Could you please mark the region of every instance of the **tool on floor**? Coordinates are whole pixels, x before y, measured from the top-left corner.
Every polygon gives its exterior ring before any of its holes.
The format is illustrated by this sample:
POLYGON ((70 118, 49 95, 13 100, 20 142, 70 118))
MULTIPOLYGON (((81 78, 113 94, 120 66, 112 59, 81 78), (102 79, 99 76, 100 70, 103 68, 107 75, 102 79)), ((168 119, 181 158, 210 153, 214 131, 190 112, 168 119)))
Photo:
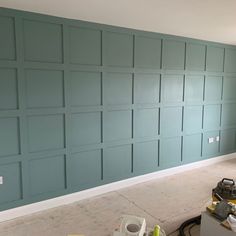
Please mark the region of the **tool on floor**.
POLYGON ((164 230, 160 228, 160 226, 159 225, 155 225, 154 229, 150 231, 147 231, 149 232, 145 235, 148 236, 166 236, 166 234, 164 230))
POLYGON ((144 235, 146 232, 146 220, 143 218, 135 216, 129 215, 124 215, 120 226, 119 231, 115 231, 113 235, 114 236, 144 236, 144 235))
POLYGON ((159 225, 157 225, 151 230, 147 230, 146 221, 145 219, 140 217, 129 215, 124 215, 122 218, 120 226, 118 230, 114 231, 113 236, 166 236, 166 235, 163 229, 161 229, 159 225))
POLYGON ((236 204, 236 188, 235 181, 232 179, 227 178, 223 178, 212 191, 212 197, 213 201, 218 201, 218 200, 215 194, 217 193, 221 198, 230 202, 236 204))
POLYGON ((227 221, 230 226, 232 230, 232 231, 236 232, 236 216, 231 214, 230 214, 227 219, 227 221))
MULTIPOLYGON (((233 230, 234 225, 236 228, 236 188, 235 181, 232 179, 228 178, 224 178, 219 182, 218 182, 216 187, 212 189, 212 203, 211 205, 207 207, 207 209, 210 213, 221 221, 222 221, 222 225, 223 225, 228 228, 233 230), (233 227, 230 228, 231 224, 233 227)), ((180 236, 185 236, 185 230, 188 226, 192 225, 200 225, 201 223, 201 215, 192 218, 182 223, 178 230, 180 236)))
POLYGON ((230 213, 231 214, 235 214, 236 212, 236 188, 235 181, 232 179, 227 178, 223 178, 212 191, 212 205, 207 208, 215 217, 222 221, 226 220, 230 213))
POLYGON ((157 225, 154 227, 153 235, 151 236, 160 236, 160 227, 161 226, 157 225))
POLYGON ((229 202, 225 199, 223 199, 216 191, 214 194, 214 199, 217 199, 218 201, 215 206, 215 207, 212 212, 213 216, 214 216, 220 220, 222 221, 226 219, 229 215, 230 214, 234 214, 235 210, 235 208, 233 204, 229 202))

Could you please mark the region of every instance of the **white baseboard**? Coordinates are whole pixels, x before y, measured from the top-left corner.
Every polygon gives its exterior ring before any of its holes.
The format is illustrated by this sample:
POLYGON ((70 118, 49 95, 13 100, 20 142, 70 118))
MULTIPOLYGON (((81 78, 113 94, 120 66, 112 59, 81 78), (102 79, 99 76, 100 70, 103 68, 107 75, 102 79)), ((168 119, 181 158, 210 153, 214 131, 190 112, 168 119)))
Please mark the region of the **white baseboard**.
POLYGON ((140 183, 155 179, 160 178, 193 169, 210 165, 220 162, 236 158, 236 153, 231 153, 233 154, 224 155, 209 159, 176 167, 163 170, 148 174, 131 178, 124 180, 85 190, 71 194, 65 195, 51 199, 23 206, 0 212, 0 222, 2 222, 13 219, 19 217, 34 213, 44 210, 68 204, 102 194, 120 189, 122 188, 131 186, 140 183))

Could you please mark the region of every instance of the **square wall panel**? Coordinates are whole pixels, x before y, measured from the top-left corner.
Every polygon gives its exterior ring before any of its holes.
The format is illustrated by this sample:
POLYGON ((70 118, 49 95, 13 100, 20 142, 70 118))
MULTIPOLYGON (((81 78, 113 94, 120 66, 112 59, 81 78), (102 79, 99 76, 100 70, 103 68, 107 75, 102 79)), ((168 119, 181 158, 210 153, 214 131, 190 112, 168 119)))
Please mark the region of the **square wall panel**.
POLYGON ((101 31, 87 28, 72 27, 71 26, 69 30, 70 40, 69 44, 70 48, 70 61, 71 63, 87 65, 101 65, 101 31))
POLYGON ((159 103, 159 98, 160 90, 159 92, 160 86, 160 75, 158 74, 135 74, 134 87, 134 99, 135 104, 152 104, 159 103))
POLYGON ((180 165, 181 161, 181 150, 182 144, 181 137, 177 137, 173 138, 163 139, 160 141, 160 167, 162 168, 171 167, 175 166, 180 165))
POLYGON ((157 109, 137 109, 135 112, 135 137, 154 137, 158 135, 159 117, 159 110, 157 109))
POLYGON ((208 71, 221 72, 223 71, 224 55, 224 48, 217 47, 213 46, 207 46, 207 50, 206 65, 206 70, 208 71))
POLYGON ((64 91, 63 72, 61 71, 39 70, 26 70, 25 75, 26 73, 26 94, 27 108, 31 108, 62 107, 64 106, 64 91))
POLYGON ((190 102, 202 102, 203 100, 204 82, 204 76, 186 76, 185 85, 185 93, 184 97, 185 101, 190 102))
POLYGON ((225 72, 233 73, 236 72, 236 49, 225 49, 225 72))
POLYGON ((202 110, 203 110, 202 106, 186 106, 184 110, 184 125, 185 131, 187 134, 198 133, 196 132, 201 132, 202 128, 202 110))
POLYGON ((213 101, 217 100, 218 101, 222 99, 222 77, 214 76, 208 76, 207 78, 206 76, 205 87, 205 101, 213 101))
POLYGON ((71 81, 70 94, 71 104, 73 107, 82 106, 97 106, 101 105, 102 101, 101 100, 102 95, 101 94, 102 89, 101 88, 101 73, 95 72, 84 72, 75 71, 71 72, 71 81))
POLYGON ((236 147, 236 133, 235 129, 231 130, 222 130, 220 134, 220 152, 224 153, 233 152, 235 151, 236 147))
POLYGON ((236 124, 236 105, 235 103, 229 104, 223 104, 222 107, 222 126, 224 127, 231 126, 235 126, 236 124))
POLYGON ((193 70, 204 71, 205 67, 205 45, 191 43, 187 43, 187 46, 186 51, 187 49, 186 56, 186 68, 189 70, 193 70))
POLYGON ((103 165, 103 174, 104 180, 109 180, 107 181, 123 179, 128 177, 131 175, 132 167, 132 150, 131 145, 125 145, 121 146, 111 147, 104 150, 103 165))
POLYGON ((31 152, 35 152, 49 150, 59 149, 64 148, 64 115, 58 114, 54 114, 56 115, 45 115, 33 116, 29 116, 27 120, 28 124, 28 130, 29 150, 31 152))
POLYGON ((219 136, 219 131, 210 131, 212 132, 207 132, 203 134, 203 156, 205 157, 218 156, 219 152, 219 142, 216 142, 215 138, 218 136, 219 136), (214 142, 213 143, 209 143, 209 138, 214 138, 214 142))
POLYGON ((143 36, 136 36, 135 41, 135 67, 148 68, 155 68, 160 69, 161 63, 161 39, 145 37, 143 36))
POLYGON ((0 60, 15 60, 16 58, 16 52, 15 33, 15 24, 14 19, 10 17, 0 16, 0 36, 1 34, 0 41, 0 60))
POLYGON ((186 163, 190 162, 197 161, 201 160, 202 139, 202 135, 200 134, 197 134, 193 135, 188 135, 184 137, 183 148, 183 161, 186 163))
POLYGON ((182 107, 166 107, 161 110, 161 129, 160 131, 161 135, 168 136, 177 136, 181 134, 182 130, 182 107))
POLYGON ((110 32, 105 32, 104 37, 105 37, 104 41, 105 65, 112 66, 132 67, 133 65, 133 35, 120 33, 110 32))
POLYGON ((52 23, 28 20, 24 20, 24 50, 25 60, 28 61, 52 62, 55 63, 62 63, 63 59, 62 38, 62 25, 52 23))
POLYGON ((84 113, 72 114, 72 120, 71 124, 72 128, 72 145, 74 146, 78 146, 92 144, 99 144, 101 141, 101 112, 88 112, 84 113))
POLYGON ((204 115, 203 124, 203 128, 208 130, 211 129, 219 129, 220 125, 221 109, 221 105, 207 105, 205 106, 204 107, 204 115))
POLYGON ((166 103, 171 103, 182 102, 183 100, 183 76, 179 75, 167 75, 163 77, 162 84, 163 84, 162 91, 162 101, 166 103))
POLYGON ((150 141, 152 142, 148 142, 136 143, 134 146, 134 157, 133 159, 134 173, 138 174, 142 174, 150 172, 157 170, 158 166, 158 141, 150 141))
POLYGON ((31 196, 39 195, 40 194, 53 192, 57 191, 61 191, 65 189, 65 157, 63 156, 56 156, 54 157, 49 157, 41 159, 31 160, 29 164, 29 174, 30 188, 30 192, 31 196))
POLYGON ((185 43, 183 42, 171 40, 164 40, 163 47, 163 68, 165 69, 182 70, 184 69, 185 53, 185 43))
POLYGON ((17 109, 18 107, 18 85, 16 71, 15 69, 0 69, 0 110, 8 110, 17 109))
POLYGON ((236 86, 236 77, 224 77, 223 94, 223 99, 227 101, 236 101, 236 94, 235 90, 236 86))
POLYGON ((128 105, 132 104, 132 93, 133 91, 132 84, 133 77, 132 79, 132 74, 116 73, 107 73, 106 75, 105 73, 104 87, 105 99, 104 103, 108 105, 128 105))
POLYGON ((0 118, 0 131, 1 129, 0 136, 0 157, 16 155, 20 154, 20 149, 19 130, 19 121, 17 117, 11 117, 7 118, 0 118))
POLYGON ((12 203, 12 202, 23 199, 22 198, 22 185, 21 172, 21 168, 20 163, 10 163, 12 164, 8 164, 0 165, 0 174, 3 178, 3 185, 0 185, 0 204, 12 203))
POLYGON ((132 138, 132 112, 128 110, 124 110, 120 111, 110 111, 105 114, 105 125, 104 123, 105 129, 105 140, 109 141, 113 141, 132 138))
POLYGON ((94 186, 101 181, 102 168, 101 155, 101 150, 94 150, 90 151, 82 152, 74 154, 73 154, 70 160, 71 165, 70 174, 71 182, 72 186, 76 186, 87 187, 94 186))

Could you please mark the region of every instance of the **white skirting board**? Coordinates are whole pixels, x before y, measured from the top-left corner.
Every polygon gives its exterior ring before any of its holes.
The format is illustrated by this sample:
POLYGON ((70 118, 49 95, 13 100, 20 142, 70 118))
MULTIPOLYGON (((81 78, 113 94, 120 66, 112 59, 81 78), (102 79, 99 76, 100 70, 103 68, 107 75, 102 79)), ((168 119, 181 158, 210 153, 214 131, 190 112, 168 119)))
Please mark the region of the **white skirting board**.
POLYGON ((140 183, 155 179, 164 177, 189 170, 214 164, 220 162, 236 158, 236 153, 231 153, 233 154, 224 155, 209 159, 176 167, 163 170, 148 174, 131 178, 116 182, 89 189, 74 193, 39 202, 7 210, 0 212, 0 222, 2 222, 30 214, 49 209, 76 202, 85 199, 102 194, 112 191, 114 191, 122 188, 127 187, 140 183))

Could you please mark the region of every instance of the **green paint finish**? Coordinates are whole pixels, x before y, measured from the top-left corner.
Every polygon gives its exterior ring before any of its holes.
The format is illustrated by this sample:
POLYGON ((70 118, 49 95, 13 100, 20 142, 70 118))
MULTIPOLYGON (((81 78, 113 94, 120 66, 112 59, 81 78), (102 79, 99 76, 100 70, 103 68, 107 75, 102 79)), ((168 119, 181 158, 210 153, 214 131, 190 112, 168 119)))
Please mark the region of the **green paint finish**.
POLYGON ((202 110, 203 110, 202 106, 186 106, 184 110, 184 128, 186 133, 189 134, 201 132, 202 126, 202 110))
POLYGON ((33 196, 50 192, 53 192, 63 190, 65 187, 65 160, 64 156, 55 156, 53 157, 49 157, 41 159, 33 160, 32 159, 29 163, 29 172, 30 192, 31 196, 33 196))
POLYGON ((0 166, 0 172, 2 177, 3 175, 3 185, 0 185, 0 204, 15 202, 15 201, 23 199, 22 198, 22 188, 21 171, 20 164, 18 163, 12 163, 10 164, 5 164, 0 166))
POLYGON ((39 70, 26 70, 25 74, 26 78, 26 99, 27 107, 30 108, 42 108, 49 107, 47 108, 59 107, 63 107, 64 105, 64 101, 63 72, 61 71, 39 70))
POLYGON ((104 51, 105 49, 105 65, 113 66, 117 66, 132 67, 133 65, 133 37, 131 34, 127 34, 111 32, 106 32, 104 36, 105 46, 104 51))
POLYGON ((137 174, 141 174, 148 173, 154 171, 156 171, 158 167, 158 141, 153 141, 149 142, 136 143, 134 146, 134 173, 137 174))
POLYGON ((208 76, 207 78, 206 76, 205 87, 205 100, 208 101, 217 101, 221 100, 222 96, 222 77, 208 76))
POLYGON ((177 136, 181 134, 182 128, 182 107, 168 107, 161 109, 161 111, 162 115, 161 116, 161 124, 160 133, 166 137, 177 136))
POLYGON ((233 128, 231 131, 231 129, 229 130, 222 130, 220 134, 220 150, 223 154, 224 153, 234 152, 236 148, 236 132, 233 128))
POLYGON ((165 69, 182 70, 184 69, 185 53, 185 44, 184 42, 169 40, 165 40, 163 44, 163 68, 165 69))
POLYGON ((0 186, 0 210, 31 203, 122 179, 235 151, 236 109, 235 55, 236 47, 232 46, 173 36, 116 27, 0 8, 0 174, 4 179, 4 184, 0 186), (220 133, 221 137, 221 152, 219 152, 219 142, 208 144, 208 137, 214 137, 220 133))
POLYGON ((165 103, 178 102, 182 102, 183 100, 183 76, 171 75, 167 75, 163 78, 162 83, 163 86, 162 91, 162 101, 165 103))
POLYGON ((71 106, 75 107, 84 106, 96 106, 101 105, 102 101, 101 100, 101 73, 95 72, 88 72, 72 71, 70 75, 70 81, 71 85, 70 88, 70 92, 71 106))
POLYGON ((185 85, 185 101, 190 102, 201 102, 203 101, 204 81, 204 76, 186 76, 185 85))
POLYGON ((184 137, 183 146, 183 162, 186 163, 197 161, 201 160, 201 153, 202 135, 200 134, 195 134, 193 135, 187 135, 184 137))
POLYGON ((230 49, 226 49, 225 52, 225 72, 236 72, 236 49, 232 50, 233 49, 228 50, 230 49))
POLYGON ((146 37, 140 36, 136 36, 135 41, 135 67, 146 68, 154 68, 159 69, 161 65, 161 40, 159 39, 146 37))
POLYGON ((24 20, 24 47, 25 51, 24 52, 26 61, 52 62, 57 63, 63 63, 62 42, 62 26, 58 24, 53 24, 45 22, 26 20, 24 20))
POLYGON ((14 117, 8 118, 10 117, 6 118, 0 118, 0 131, 1 129, 0 136, 0 157, 3 157, 17 155, 20 153, 19 138, 19 123, 18 118, 14 117))
POLYGON ((205 106, 204 107, 204 118, 203 122, 204 126, 204 129, 209 130, 214 130, 219 129, 220 125, 221 105, 207 105, 205 106))
POLYGON ((135 80, 134 85, 135 89, 134 94, 135 99, 134 99, 136 104, 154 104, 159 102, 160 80, 160 75, 152 74, 135 74, 135 80))
POLYGON ((101 31, 99 30, 94 30, 86 28, 72 27, 70 27, 69 32, 70 40, 69 44, 70 48, 70 62, 74 64, 91 65, 101 65, 101 31))
POLYGON ((92 150, 90 151, 82 152, 73 154, 71 158, 71 171, 69 175, 70 175, 71 181, 72 186, 85 187, 89 187, 100 181, 101 181, 101 164, 102 166, 101 157, 101 150, 92 150))
POLYGON ((205 45, 197 44, 188 43, 186 49, 186 67, 189 71, 190 70, 204 71, 205 67, 205 45))
POLYGON ((101 142, 101 113, 99 112, 91 112, 87 113, 84 113, 72 114, 72 119, 71 123, 72 131, 72 145, 74 146, 78 146, 92 144, 97 144, 101 142))
POLYGON ((236 101, 236 95, 235 91, 236 85, 236 77, 224 77, 224 81, 223 94, 223 99, 227 101, 236 101))
POLYGON ((18 108, 18 92, 17 94, 18 88, 18 84, 16 74, 16 70, 14 69, 0 69, 0 110, 13 110, 18 108))
POLYGON ((16 58, 16 51, 15 32, 15 25, 14 18, 10 17, 0 16, 0 36, 1 34, 0 41, 0 60, 15 60, 16 58))
POLYGON ((108 181, 111 180, 117 180, 126 178, 130 176, 131 175, 132 163, 132 150, 131 145, 125 145, 121 146, 117 146, 108 148, 104 150, 103 165, 103 174, 104 180, 108 181))
POLYGON ((222 111, 222 125, 223 127, 234 126, 236 125, 236 103, 231 103, 229 104, 225 103, 227 104, 223 104, 222 111))
POLYGON ((106 113, 104 118, 105 120, 105 140, 108 141, 115 141, 124 139, 128 139, 132 138, 132 115, 131 111, 121 110, 123 111, 110 111, 106 113))
POLYGON ((29 147, 29 151, 31 152, 35 152, 49 150, 59 149, 64 148, 64 116, 60 114, 57 114, 53 115, 47 115, 41 116, 43 115, 35 116, 29 116, 27 119, 29 147))
POLYGON ((132 74, 114 73, 108 73, 103 77, 105 77, 104 82, 104 87, 105 101, 107 105, 128 105, 132 104, 132 74))
POLYGON ((224 57, 224 49, 219 47, 212 46, 208 46, 207 49, 207 54, 206 67, 207 71, 221 72, 223 71, 224 57))
POLYGON ((135 123, 136 127, 135 128, 135 136, 138 137, 156 137, 158 134, 159 114, 158 109, 139 109, 135 111, 135 123))
POLYGON ((181 150, 182 144, 181 137, 176 137, 174 138, 162 139, 160 142, 160 165, 162 168, 165 167, 171 167, 175 166, 180 165, 181 161, 181 150))
POLYGON ((209 138, 214 138, 214 140, 216 140, 216 137, 219 136, 219 131, 211 131, 209 132, 205 132, 203 135, 203 155, 206 159, 206 157, 211 157, 219 155, 219 142, 215 141, 212 143, 209 143, 209 138))

